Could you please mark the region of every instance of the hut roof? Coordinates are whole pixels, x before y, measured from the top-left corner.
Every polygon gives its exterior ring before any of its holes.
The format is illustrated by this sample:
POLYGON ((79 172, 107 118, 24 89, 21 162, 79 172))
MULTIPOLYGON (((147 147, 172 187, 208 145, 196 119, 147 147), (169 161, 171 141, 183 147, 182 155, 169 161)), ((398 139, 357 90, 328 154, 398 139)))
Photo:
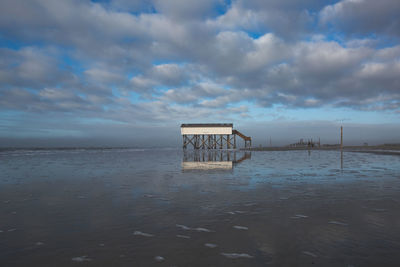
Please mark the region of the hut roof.
POLYGON ((231 127, 232 129, 233 125, 232 123, 195 123, 193 124, 183 124, 182 123, 181 128, 184 127, 231 127))

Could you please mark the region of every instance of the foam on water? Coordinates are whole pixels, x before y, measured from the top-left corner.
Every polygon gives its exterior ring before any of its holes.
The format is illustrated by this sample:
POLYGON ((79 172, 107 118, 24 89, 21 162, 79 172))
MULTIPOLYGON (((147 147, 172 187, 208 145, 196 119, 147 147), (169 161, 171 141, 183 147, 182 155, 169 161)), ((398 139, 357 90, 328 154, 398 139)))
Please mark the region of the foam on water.
POLYGON ((317 255, 311 252, 307 251, 303 251, 302 253, 306 255, 308 255, 315 258, 317 257, 317 255))
POLYGON ((246 253, 221 253, 221 255, 225 256, 225 257, 233 259, 244 258, 254 258, 254 256, 252 256, 246 253))
POLYGON ((297 214, 291 217, 293 219, 308 218, 308 216, 307 215, 297 214))
POLYGON ((164 257, 160 256, 155 256, 154 259, 155 261, 160 262, 164 261, 166 259, 164 257))
POLYGON ((247 213, 245 211, 237 210, 236 209, 235 213, 240 214, 247 213))
POLYGON ((211 232, 211 230, 205 228, 199 227, 197 228, 195 228, 191 229, 199 232, 211 232))
POLYGON ((190 236, 184 235, 178 235, 180 234, 177 235, 175 236, 179 238, 190 239, 190 236))
POLYGON ((191 230, 191 228, 187 226, 179 224, 176 224, 176 227, 180 228, 184 230, 191 230))
POLYGON ((248 227, 235 225, 235 226, 232 227, 239 230, 248 230, 248 227))
POLYGON ((386 212, 387 210, 388 209, 376 208, 374 209, 373 210, 373 211, 378 212, 386 212))
POLYGON ((139 231, 134 231, 133 235, 137 235, 147 237, 152 237, 155 235, 147 233, 146 233, 139 231))
POLYGON ((343 222, 337 221, 330 221, 327 223, 332 224, 344 226, 348 226, 348 224, 343 222))
POLYGON ((208 230, 210 229, 200 227, 194 228, 179 224, 176 224, 176 227, 180 228, 184 230, 189 230, 201 232, 211 232, 211 230, 208 230))
POLYGON ((229 211, 225 213, 233 215, 240 214, 244 214, 248 212, 245 211, 237 210, 235 211, 229 211))
POLYGON ((75 262, 81 262, 89 261, 93 260, 87 257, 89 256, 85 255, 83 256, 73 257, 71 260, 75 262))

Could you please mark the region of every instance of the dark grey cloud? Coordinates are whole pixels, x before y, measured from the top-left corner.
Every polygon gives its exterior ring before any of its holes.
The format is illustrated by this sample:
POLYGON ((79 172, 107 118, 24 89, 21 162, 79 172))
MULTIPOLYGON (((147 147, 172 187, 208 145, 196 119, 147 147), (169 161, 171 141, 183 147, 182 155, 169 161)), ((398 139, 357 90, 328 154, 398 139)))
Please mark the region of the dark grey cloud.
POLYGON ((321 25, 328 26, 330 25, 347 34, 375 34, 382 35, 382 34, 399 37, 400 31, 400 19, 398 14, 400 13, 400 2, 396 0, 382 0, 378 1, 370 0, 343 0, 334 4, 324 7, 319 15, 319 20, 321 25))
POLYGON ((153 13, 154 11, 154 5, 152 1, 132 0, 112 0, 112 1, 105 5, 115 11, 120 12, 141 13, 153 13))
POLYGON ((109 70, 109 69, 105 67, 103 68, 99 68, 95 67, 85 70, 84 72, 86 79, 94 83, 110 85, 117 84, 123 84, 126 80, 126 79, 123 74, 123 73, 116 71, 109 70))
POLYGON ((0 48, 0 58, 2 59, 0 65, 0 81, 2 89, 7 86, 23 87, 27 87, 35 89, 44 87, 45 86, 55 86, 59 84, 67 83, 70 84, 76 81, 76 76, 72 73, 67 71, 63 71, 58 68, 59 61, 56 58, 57 54, 58 53, 51 48, 47 49, 31 47, 25 47, 17 51, 6 48, 0 48))
POLYGON ((87 111, 95 112, 102 111, 102 107, 94 104, 75 94, 62 89, 48 88, 44 88, 37 93, 18 88, 9 89, 0 91, 0 110, 8 110, 6 109, 22 111, 42 113, 55 112, 62 112, 79 114, 80 112, 83 116, 87 111))
POLYGON ((218 6, 223 6, 225 1, 219 0, 204 0, 200 1, 194 0, 154 0, 153 2, 156 10, 165 15, 174 19, 182 20, 203 19, 216 14, 215 8, 218 6))
MULTIPOLYGON (((212 83, 203 82, 189 87, 182 87, 174 89, 167 90, 162 96, 159 100, 170 102, 188 104, 192 104, 195 106, 199 106, 199 105, 212 107, 205 104, 212 102, 208 99, 216 100, 216 98, 227 95, 232 92, 223 88, 219 85, 212 83)), ((226 105, 220 105, 221 107, 226 105)))

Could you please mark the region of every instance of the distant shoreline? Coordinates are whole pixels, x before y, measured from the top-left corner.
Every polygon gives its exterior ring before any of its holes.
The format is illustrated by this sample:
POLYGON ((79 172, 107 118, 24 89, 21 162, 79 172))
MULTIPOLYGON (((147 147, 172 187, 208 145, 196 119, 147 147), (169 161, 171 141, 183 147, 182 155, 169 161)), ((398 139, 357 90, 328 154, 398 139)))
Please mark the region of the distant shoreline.
MULTIPOLYGON (((400 155, 400 144, 390 144, 386 145, 366 146, 344 146, 342 151, 349 152, 353 152, 370 153, 386 155, 400 155)), ((309 147, 305 146, 299 147, 291 147, 287 146, 283 147, 256 147, 248 149, 244 149, 242 150, 255 151, 285 151, 308 150, 340 150, 340 145, 324 146, 323 145, 320 147, 309 147)))
MULTIPOLYGON (((175 149, 172 147, 166 148, 148 147, 150 148, 127 147, 47 147, 49 148, 41 147, 4 147, 0 148, 0 152, 13 151, 22 151, 26 150, 33 151, 48 151, 67 150, 71 151, 76 150, 107 150, 120 149, 124 150, 135 149, 141 150, 150 149, 175 149)), ((383 144, 385 145, 365 146, 344 146, 343 149, 344 152, 350 152, 371 153, 385 155, 400 155, 400 144, 383 144)), ((238 150, 245 151, 303 151, 307 150, 314 151, 324 150, 325 151, 340 151, 340 145, 323 145, 319 147, 318 146, 310 147, 304 146, 292 147, 288 146, 270 147, 239 148, 238 150)))

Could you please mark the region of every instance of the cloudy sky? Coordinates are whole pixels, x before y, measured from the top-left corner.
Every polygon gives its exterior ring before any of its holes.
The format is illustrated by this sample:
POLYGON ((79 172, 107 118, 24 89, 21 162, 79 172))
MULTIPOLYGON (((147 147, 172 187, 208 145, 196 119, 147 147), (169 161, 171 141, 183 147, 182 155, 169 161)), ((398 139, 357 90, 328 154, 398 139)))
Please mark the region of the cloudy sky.
POLYGON ((217 0, 116 0, 104 1, 74 0, 0 0, 0 146, 129 145, 135 146, 164 145, 174 146, 181 142, 179 129, 180 123, 201 122, 231 122, 240 130, 254 137, 256 144, 281 144, 293 142, 300 138, 320 138, 325 144, 338 142, 338 128, 343 123, 347 143, 375 143, 400 142, 400 1, 396 0, 239 0, 235 1, 217 0))

